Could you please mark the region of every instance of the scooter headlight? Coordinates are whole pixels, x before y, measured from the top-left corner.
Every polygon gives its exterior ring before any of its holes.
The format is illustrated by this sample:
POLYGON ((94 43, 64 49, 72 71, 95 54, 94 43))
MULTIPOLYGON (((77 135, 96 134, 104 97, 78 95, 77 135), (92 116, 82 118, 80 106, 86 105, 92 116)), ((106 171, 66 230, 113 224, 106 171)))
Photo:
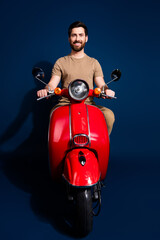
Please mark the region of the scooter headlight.
POLYGON ((69 88, 68 87, 70 97, 77 101, 80 101, 86 98, 87 98, 89 91, 89 87, 87 83, 83 80, 77 79, 70 83, 69 88))

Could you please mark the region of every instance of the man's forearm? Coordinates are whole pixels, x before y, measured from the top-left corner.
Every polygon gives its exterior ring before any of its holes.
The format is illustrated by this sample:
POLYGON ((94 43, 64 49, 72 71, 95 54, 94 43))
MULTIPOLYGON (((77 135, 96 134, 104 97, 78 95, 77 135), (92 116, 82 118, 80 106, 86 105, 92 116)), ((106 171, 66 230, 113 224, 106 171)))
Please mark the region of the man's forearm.
POLYGON ((108 87, 105 82, 103 77, 95 77, 94 81, 97 87, 101 88, 101 90, 105 89, 104 90, 108 89, 108 87))
POLYGON ((55 89, 58 85, 60 81, 60 77, 58 76, 52 76, 48 84, 46 85, 45 89, 46 89, 50 91, 55 89))

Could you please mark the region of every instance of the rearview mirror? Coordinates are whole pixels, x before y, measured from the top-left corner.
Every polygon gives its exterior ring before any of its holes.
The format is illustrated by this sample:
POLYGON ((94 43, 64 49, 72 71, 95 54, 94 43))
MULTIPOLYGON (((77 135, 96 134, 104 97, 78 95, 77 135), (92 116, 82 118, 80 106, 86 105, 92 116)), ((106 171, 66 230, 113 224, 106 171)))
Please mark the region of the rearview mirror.
POLYGON ((111 75, 111 79, 112 81, 116 81, 120 79, 121 75, 121 71, 118 69, 116 69, 112 71, 111 75))
POLYGON ((37 79, 41 81, 43 80, 45 76, 44 72, 41 68, 37 67, 34 67, 32 70, 32 75, 37 79))

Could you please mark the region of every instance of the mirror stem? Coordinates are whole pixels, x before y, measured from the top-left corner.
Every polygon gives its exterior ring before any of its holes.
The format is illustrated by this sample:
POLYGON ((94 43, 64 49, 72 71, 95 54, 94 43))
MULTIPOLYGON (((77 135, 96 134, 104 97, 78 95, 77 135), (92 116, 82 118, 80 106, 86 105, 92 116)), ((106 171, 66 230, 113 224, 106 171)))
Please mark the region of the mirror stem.
POLYGON ((35 78, 45 85, 46 86, 47 86, 49 91, 51 91, 50 86, 40 79, 39 79, 37 75, 35 78))
POLYGON ((107 85, 116 80, 117 79, 119 78, 117 77, 116 77, 110 81, 106 83, 107 85))
POLYGON ((47 84, 36 76, 35 78, 45 85, 47 85, 47 84))

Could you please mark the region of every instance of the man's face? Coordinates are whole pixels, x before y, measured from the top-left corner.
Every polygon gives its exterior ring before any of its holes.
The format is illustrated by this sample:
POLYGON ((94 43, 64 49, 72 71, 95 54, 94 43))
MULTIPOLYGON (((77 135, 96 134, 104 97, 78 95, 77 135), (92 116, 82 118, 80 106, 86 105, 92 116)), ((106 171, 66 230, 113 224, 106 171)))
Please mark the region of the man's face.
POLYGON ((69 42, 72 49, 77 52, 81 51, 84 47, 86 42, 88 41, 88 36, 85 35, 85 31, 83 27, 79 27, 77 28, 73 28, 71 34, 69 38, 69 42))

